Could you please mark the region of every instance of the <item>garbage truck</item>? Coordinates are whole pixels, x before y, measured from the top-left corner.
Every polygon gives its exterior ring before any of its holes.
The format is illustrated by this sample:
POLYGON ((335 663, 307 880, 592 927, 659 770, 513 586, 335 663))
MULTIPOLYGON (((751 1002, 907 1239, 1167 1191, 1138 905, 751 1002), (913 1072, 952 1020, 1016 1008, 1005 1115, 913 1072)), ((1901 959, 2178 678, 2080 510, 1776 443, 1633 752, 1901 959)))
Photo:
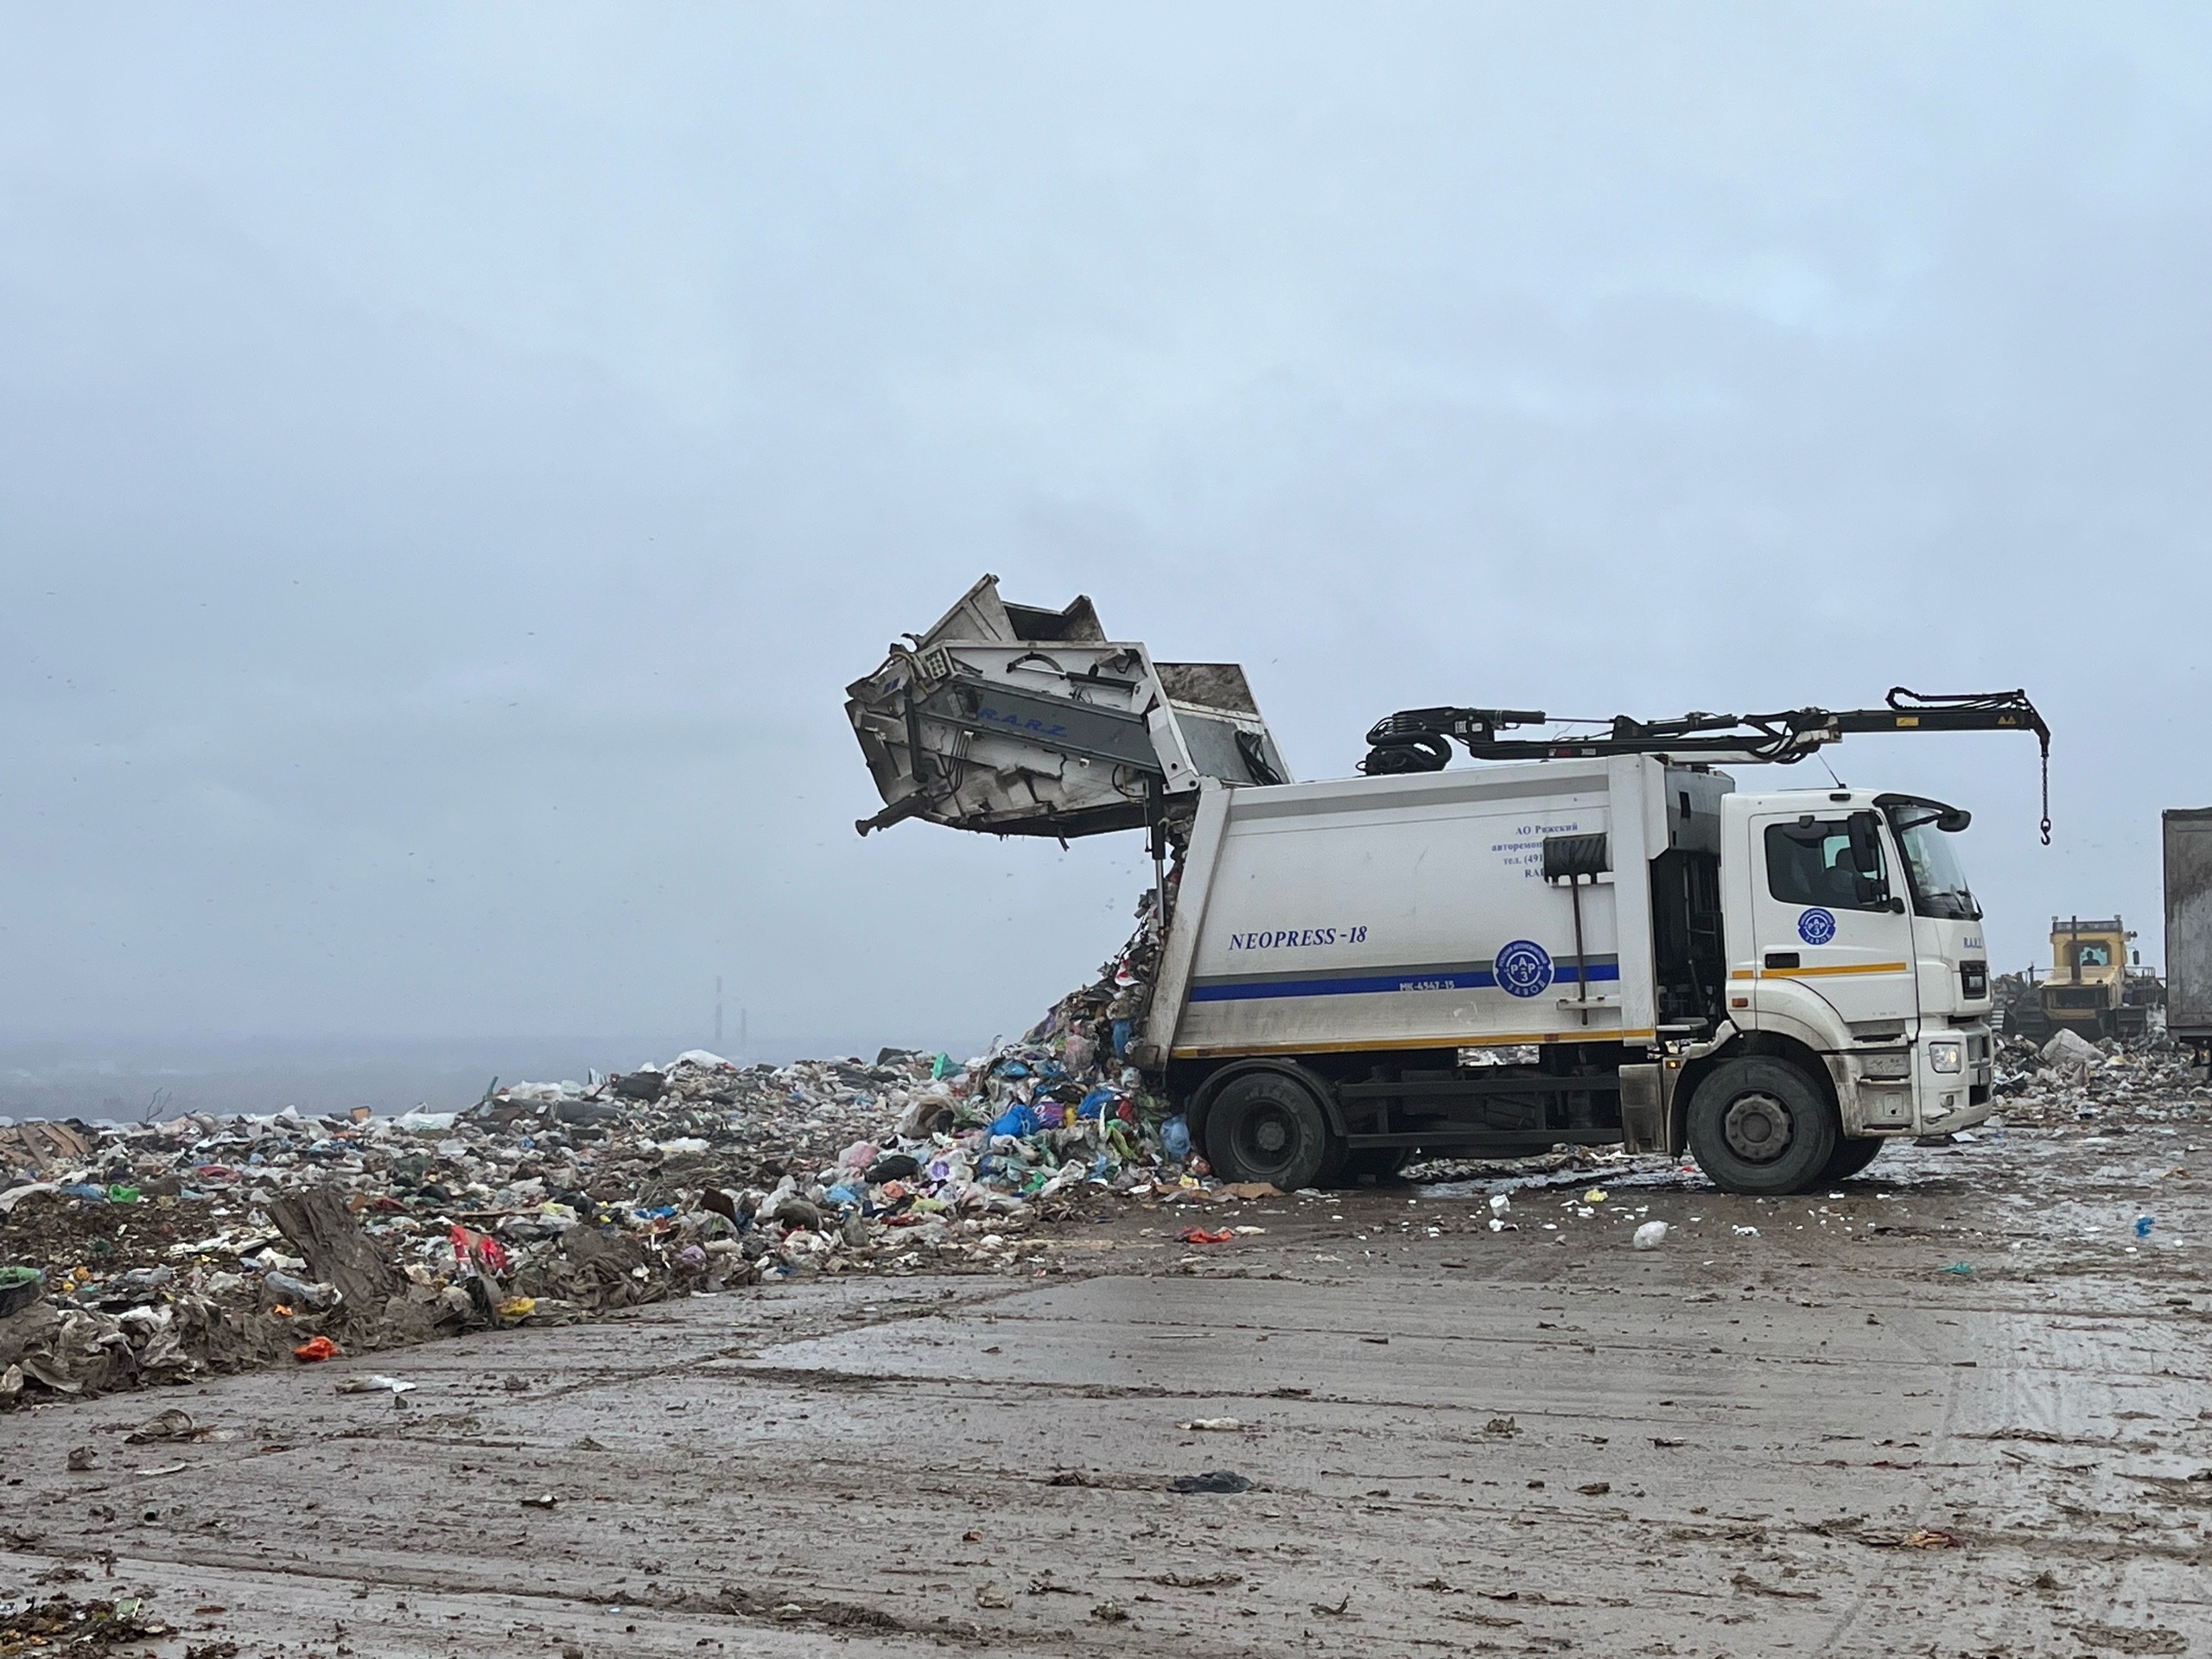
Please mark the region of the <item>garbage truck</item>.
MULTIPOLYGON (((1213 717, 1160 683, 1094 691, 1079 665, 1101 643, 1066 654, 1052 640, 960 641, 958 613, 854 688, 849 709, 890 813, 961 823, 980 799, 1003 833, 1016 786, 1048 833, 1087 833, 1048 780, 1095 791, 1097 744, 1050 736, 1051 711, 984 760, 957 753, 979 715, 945 719, 942 686, 963 675, 988 693, 991 668, 1025 651, 1033 694, 1135 716, 1160 748, 1121 758, 1106 817, 1151 833, 1158 893, 1148 1000, 1130 1033, 1126 1058, 1185 1115, 1194 1141, 1222 1176, 1293 1190, 1396 1168, 1416 1153, 1513 1157, 1571 1143, 1691 1155, 1719 1186, 1746 1194, 1803 1192, 1863 1170, 1888 1141, 1969 1128, 1993 1110, 1990 984, 1982 917, 1957 849, 1968 812, 1915 794, 1840 787, 1741 793, 1723 765, 1800 760, 1847 733, 2030 729, 2044 747, 2047 841, 2049 728, 2021 691, 1934 697, 1896 689, 1881 709, 1615 721, 1598 733, 1516 737, 1513 728, 1548 724, 1542 711, 1462 708, 1408 710, 1376 724, 1357 776, 1292 782, 1247 687, 1232 710, 1249 735, 1197 766, 1174 741, 1185 717, 1213 717), (1455 742, 1484 765, 1447 768, 1455 742)), ((1128 682, 1149 658, 1128 656, 1118 677, 1128 682)))

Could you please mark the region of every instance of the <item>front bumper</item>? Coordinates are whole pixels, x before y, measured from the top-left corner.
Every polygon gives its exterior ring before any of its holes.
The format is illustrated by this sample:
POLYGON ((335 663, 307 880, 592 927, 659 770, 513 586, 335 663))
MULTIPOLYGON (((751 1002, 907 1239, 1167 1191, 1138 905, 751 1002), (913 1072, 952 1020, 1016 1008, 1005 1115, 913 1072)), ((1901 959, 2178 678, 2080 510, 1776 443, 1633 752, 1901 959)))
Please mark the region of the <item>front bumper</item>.
POLYGON ((1986 1021, 1973 1025, 1943 1027, 1906 1047, 1849 1055, 1843 1068, 1853 1085, 1848 1093, 1839 1087, 1845 1134, 1853 1136, 1911 1136, 1947 1134, 1982 1122, 1997 1109, 1993 1090, 1993 1040, 1986 1021), (1933 1068, 1929 1046, 1930 1040, 1961 1043, 1964 1051, 1960 1071, 1939 1072, 1933 1068))

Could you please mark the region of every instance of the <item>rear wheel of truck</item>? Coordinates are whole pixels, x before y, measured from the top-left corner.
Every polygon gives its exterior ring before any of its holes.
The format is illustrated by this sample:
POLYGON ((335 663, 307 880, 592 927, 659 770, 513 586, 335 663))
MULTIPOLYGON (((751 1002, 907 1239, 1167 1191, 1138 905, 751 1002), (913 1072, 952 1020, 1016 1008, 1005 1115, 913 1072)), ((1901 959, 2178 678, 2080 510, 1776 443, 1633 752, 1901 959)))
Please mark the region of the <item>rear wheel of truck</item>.
POLYGON ((1332 1136, 1319 1102, 1296 1079, 1280 1072, 1262 1071, 1239 1076, 1224 1085, 1212 1103, 1206 1120, 1207 1154, 1217 1173, 1230 1181, 1270 1183, 1285 1192, 1316 1185, 1332 1155, 1332 1136))
POLYGON ((1701 1082, 1688 1108, 1688 1146, 1700 1169, 1719 1186, 1733 1193, 1768 1196, 1804 1191, 1822 1179, 1840 1136, 1835 1115, 1815 1083, 1796 1067, 1783 1060, 1755 1056, 1724 1062, 1701 1082))
POLYGON ((1821 1179, 1824 1183, 1840 1181, 1854 1177, 1870 1166, 1887 1144, 1882 1138, 1845 1138, 1839 1136, 1834 1150, 1822 1173, 1821 1179))

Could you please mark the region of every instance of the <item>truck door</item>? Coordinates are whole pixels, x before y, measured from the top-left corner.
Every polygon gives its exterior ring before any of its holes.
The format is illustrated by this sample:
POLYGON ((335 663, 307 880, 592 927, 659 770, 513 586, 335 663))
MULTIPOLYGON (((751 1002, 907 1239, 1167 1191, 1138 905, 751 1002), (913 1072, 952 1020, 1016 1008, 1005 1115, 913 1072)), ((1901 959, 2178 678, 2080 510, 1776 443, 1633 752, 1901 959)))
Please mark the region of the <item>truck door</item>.
POLYGON ((1888 852, 1878 814, 1865 810, 1831 816, 1770 814, 1752 818, 1755 857, 1763 867, 1755 883, 1753 928, 1761 1007, 1780 1013, 1797 994, 1814 993, 1850 1026, 1914 1032, 1918 1018, 1912 924, 1888 852))

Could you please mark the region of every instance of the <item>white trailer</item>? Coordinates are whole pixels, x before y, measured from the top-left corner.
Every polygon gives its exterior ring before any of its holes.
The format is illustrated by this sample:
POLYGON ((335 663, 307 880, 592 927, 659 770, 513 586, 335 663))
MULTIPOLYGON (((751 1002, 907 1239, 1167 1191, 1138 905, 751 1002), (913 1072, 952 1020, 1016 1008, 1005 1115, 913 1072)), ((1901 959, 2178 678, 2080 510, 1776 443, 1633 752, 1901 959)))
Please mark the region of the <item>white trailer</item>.
POLYGON ((1735 1192, 1788 1192, 1842 1179, 1866 1166, 1887 1139, 1962 1129, 1992 1110, 1989 984, 1980 917, 1951 849, 1967 815, 1940 804, 1853 789, 1738 795, 1725 773, 1632 754, 1252 788, 1202 785, 1149 1014, 1131 1058, 1186 1103, 1194 1136, 1224 1176, 1295 1187, 1394 1166, 1416 1150, 1522 1153, 1570 1142, 1692 1154, 1715 1182, 1735 1192))
POLYGON ((2190 1045, 2201 1061, 2212 1054, 2212 808, 2167 810, 2162 818, 2164 892, 2164 941, 2168 1033, 2175 1040, 2190 1045))

